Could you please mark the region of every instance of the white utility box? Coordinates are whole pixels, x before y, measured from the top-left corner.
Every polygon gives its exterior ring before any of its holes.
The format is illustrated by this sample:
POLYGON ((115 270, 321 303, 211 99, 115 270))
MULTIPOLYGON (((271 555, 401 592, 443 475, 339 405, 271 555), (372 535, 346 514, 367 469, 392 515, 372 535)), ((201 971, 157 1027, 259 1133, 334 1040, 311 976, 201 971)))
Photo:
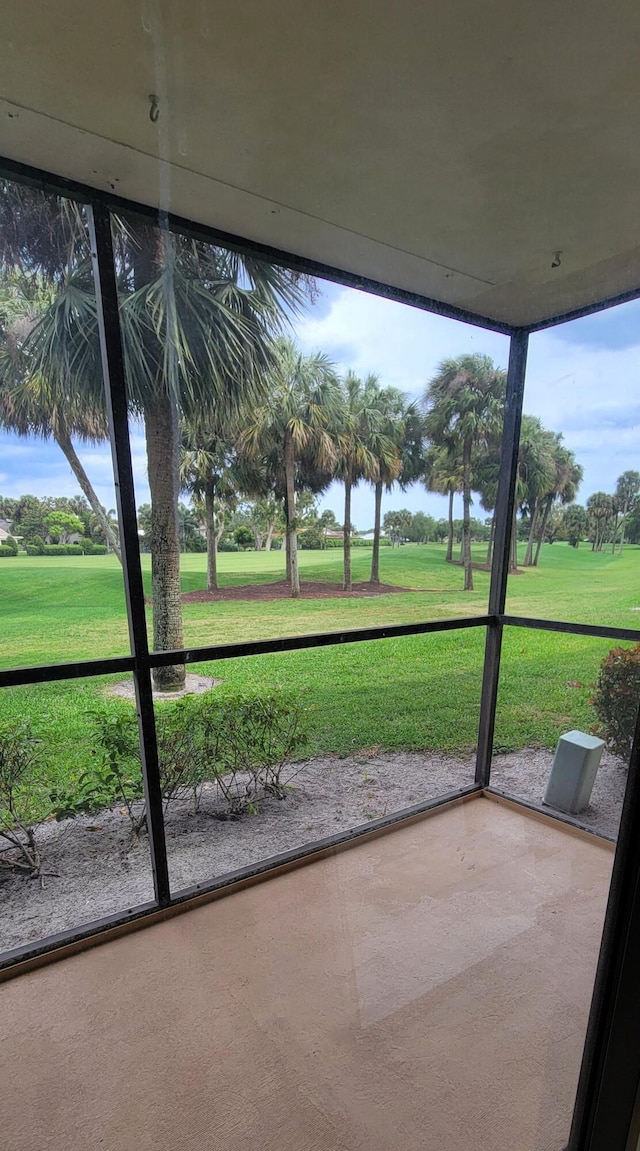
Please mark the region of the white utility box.
POLYGON ((571 814, 577 815, 588 807, 592 790, 604 747, 603 740, 580 731, 574 730, 562 735, 558 742, 543 802, 547 805, 571 814))

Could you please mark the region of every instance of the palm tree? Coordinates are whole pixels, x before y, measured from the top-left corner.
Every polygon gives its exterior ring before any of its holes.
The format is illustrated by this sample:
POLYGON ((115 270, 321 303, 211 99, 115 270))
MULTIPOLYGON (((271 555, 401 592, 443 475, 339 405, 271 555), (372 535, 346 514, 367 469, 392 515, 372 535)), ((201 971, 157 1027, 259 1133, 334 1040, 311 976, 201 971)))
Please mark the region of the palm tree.
POLYGON ((218 534, 216 528, 216 493, 222 482, 223 490, 220 494, 227 497, 227 485, 226 481, 227 461, 225 451, 218 439, 206 441, 196 433, 193 425, 183 425, 183 435, 180 462, 180 478, 182 489, 189 492, 196 502, 203 505, 207 558, 206 591, 213 591, 217 589, 217 554, 218 534))
POLYGON ((53 290, 39 274, 31 278, 14 271, 0 281, 0 426, 20 436, 35 436, 46 440, 53 439, 61 449, 99 525, 108 546, 122 562, 117 531, 101 504, 73 444, 73 436, 85 443, 97 443, 109 439, 103 405, 95 403, 82 403, 71 387, 61 395, 43 373, 35 370, 30 352, 30 337, 40 318, 55 299, 53 290))
POLYGON ((454 495, 462 491, 462 480, 461 467, 451 448, 445 444, 439 445, 431 444, 425 452, 424 461, 424 485, 427 491, 448 496, 448 523, 447 546, 445 561, 451 563, 453 558, 454 526, 454 495))
POLYGON ((552 491, 555 478, 555 470, 553 454, 554 435, 542 426, 541 421, 537 416, 523 415, 518 453, 517 490, 517 506, 526 507, 529 514, 529 533, 523 566, 533 566, 533 552, 543 503, 548 493, 552 491))
POLYGON ((601 551, 607 533, 607 529, 614 513, 614 504, 613 497, 607 493, 600 491, 591 495, 588 499, 586 505, 590 529, 593 535, 592 544, 592 551, 601 551))
POLYGON ((565 535, 570 546, 578 548, 581 540, 586 532, 588 525, 588 519, 586 511, 581 505, 569 504, 563 511, 561 524, 562 530, 565 535))
POLYGON ((615 553, 617 533, 620 528, 620 554, 623 550, 626 521, 637 504, 640 494, 640 472, 629 470, 623 473, 617 480, 614 499, 616 507, 616 526, 613 535, 612 551, 615 553), (617 522, 617 515, 621 516, 620 523, 617 522))
POLYGON ((317 491, 329 485, 338 455, 338 439, 337 426, 342 400, 340 389, 333 365, 324 354, 303 355, 290 340, 280 339, 277 343, 276 356, 268 374, 269 391, 265 400, 254 407, 239 438, 240 446, 249 456, 262 461, 272 476, 275 490, 283 493, 287 555, 287 575, 293 599, 300 595, 297 547, 296 490, 305 485, 305 478, 310 477, 317 491))
POLYGON ((463 502, 462 554, 464 567, 464 590, 473 590, 470 532, 470 511, 473 480, 472 465, 474 451, 487 442, 501 422, 507 374, 496 367, 488 356, 478 354, 466 355, 442 361, 435 376, 428 385, 424 398, 426 410, 425 431, 434 444, 447 447, 461 463, 463 502))
POLYGON ((583 468, 576 462, 574 453, 564 446, 561 433, 554 433, 554 442, 552 446, 552 457, 555 474, 549 489, 543 498, 543 508, 538 531, 538 537, 536 551, 533 560, 533 566, 538 566, 541 547, 544 540, 550 513, 554 504, 558 504, 563 507, 573 502, 583 478, 583 468))
POLYGON ((422 419, 416 403, 408 402, 407 396, 397 388, 389 387, 378 391, 376 402, 382 417, 382 431, 386 440, 394 447, 391 455, 385 442, 372 441, 372 446, 377 455, 379 474, 374 483, 375 501, 374 532, 372 552, 371 579, 372 584, 379 584, 379 555, 381 528, 381 511, 383 490, 390 492, 397 482, 403 491, 424 472, 425 463, 423 451, 424 432, 422 419))
POLYGON ((351 490, 363 479, 376 485, 380 482, 383 470, 388 476, 399 474, 401 466, 398 450, 388 434, 388 419, 380 401, 380 388, 377 376, 370 374, 363 381, 352 372, 348 372, 342 384, 341 443, 335 475, 343 481, 345 493, 343 537, 344 591, 352 591, 351 558, 351 490))
MULTIPOLYGON (((228 413, 238 409, 244 400, 257 405, 265 398, 267 370, 273 363, 273 337, 302 299, 300 277, 289 271, 158 228, 137 218, 114 218, 114 246, 128 396, 131 412, 144 418, 152 514, 151 534, 154 649, 169 650, 183 646, 178 531, 180 416, 219 408, 228 413)), ((68 395, 70 381, 83 406, 101 404, 101 377, 96 307, 87 230, 80 210, 71 209, 56 197, 43 197, 5 182, 0 199, 0 264, 42 274, 55 286, 55 297, 29 337, 35 372, 39 370, 59 397, 68 395)), ((184 665, 154 670, 155 685, 164 689, 180 688, 184 682, 184 665)))
POLYGON ((502 427, 500 423, 496 428, 494 433, 488 436, 485 444, 474 452, 474 464, 473 468, 474 484, 480 496, 480 504, 483 509, 490 513, 489 535, 485 565, 489 569, 492 563, 495 538, 495 518, 494 514, 497 498, 500 470, 501 444, 502 427))

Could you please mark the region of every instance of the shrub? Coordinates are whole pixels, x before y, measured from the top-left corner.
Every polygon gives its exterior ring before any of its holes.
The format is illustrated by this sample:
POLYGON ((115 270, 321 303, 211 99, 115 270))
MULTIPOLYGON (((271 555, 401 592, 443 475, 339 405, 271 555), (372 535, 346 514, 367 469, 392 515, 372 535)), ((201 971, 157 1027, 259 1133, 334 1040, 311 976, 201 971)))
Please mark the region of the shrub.
POLYGON ((303 708, 299 698, 279 688, 231 695, 218 690, 193 699, 193 712, 198 721, 194 726, 201 734, 202 743, 198 750, 202 758, 205 779, 215 779, 229 814, 236 815, 247 809, 255 811, 260 798, 268 793, 282 799, 286 793, 286 785, 282 778, 284 766, 306 745, 307 735, 303 728, 303 708))
POLYGON ((110 806, 115 800, 124 805, 134 827, 141 826, 146 814, 136 815, 135 803, 144 795, 139 748, 137 718, 135 712, 124 703, 115 702, 91 714, 96 726, 97 743, 103 754, 90 769, 84 772, 69 790, 52 792, 50 797, 56 820, 72 818, 79 814, 88 813, 110 806))
POLYGON ((240 550, 235 540, 228 538, 220 540, 217 546, 217 552, 237 552, 240 550))
POLYGON ((42 554, 52 556, 75 555, 83 555, 81 544, 45 544, 42 554))
POLYGON ((0 547, 0 558, 5 558, 14 557, 17 555, 17 551, 15 551, 8 547, 3 543, 0 547))
POLYGON ((631 750, 640 700, 640 644, 631 648, 617 647, 611 650, 601 665, 594 695, 591 701, 599 721, 598 730, 609 746, 616 754, 628 760, 631 750))
POLYGON ((35 739, 29 725, 25 722, 19 724, 4 722, 0 724, 0 838, 9 846, 0 848, 0 864, 26 872, 34 878, 40 873, 41 862, 34 829, 45 792, 45 782, 43 777, 44 757, 41 743, 35 739))
POLYGON ((25 543, 25 550, 28 555, 44 555, 46 546, 42 537, 38 535, 35 535, 32 540, 25 543))
POLYGON ((13 554, 17 555, 19 550, 17 540, 10 534, 3 543, 2 545, 14 553, 13 554))
MULTIPOLYGON (((267 794, 284 797, 287 785, 282 776, 286 763, 306 744, 306 735, 302 728, 303 708, 297 696, 277 689, 238 694, 216 689, 199 696, 191 695, 157 706, 156 718, 161 788, 166 809, 175 799, 191 797, 198 811, 205 782, 214 782, 223 804, 222 817, 236 817, 245 811, 256 812, 260 799, 267 794)), ((96 742, 103 755, 90 771, 86 772, 71 791, 50 795, 58 820, 100 809, 116 801, 125 807, 136 832, 146 823, 146 813, 138 804, 143 792, 136 714, 131 705, 114 701, 93 714, 96 730, 96 742)))
POLYGON ((107 549, 100 545, 95 545, 90 541, 83 541, 83 544, 36 544, 35 542, 25 545, 26 555, 66 556, 68 555, 77 556, 85 554, 104 554, 107 549), (89 550, 84 546, 89 543, 89 550))
POLYGON ((106 555, 108 550, 106 545, 98 544, 87 538, 82 540, 78 546, 79 546, 83 554, 88 555, 106 555))

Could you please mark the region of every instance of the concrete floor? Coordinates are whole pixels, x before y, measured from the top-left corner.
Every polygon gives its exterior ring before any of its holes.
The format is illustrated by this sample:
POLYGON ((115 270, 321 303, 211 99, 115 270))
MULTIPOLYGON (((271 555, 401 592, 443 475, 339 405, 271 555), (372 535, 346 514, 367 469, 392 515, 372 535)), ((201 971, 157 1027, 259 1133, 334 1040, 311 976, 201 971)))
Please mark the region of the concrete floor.
POLYGON ((1 985, 0 1128, 2 1145, 12 1151, 193 1151, 419 1151, 560 1151, 567 1140, 613 856, 611 847, 487 798, 477 798, 315 863, 1 985))

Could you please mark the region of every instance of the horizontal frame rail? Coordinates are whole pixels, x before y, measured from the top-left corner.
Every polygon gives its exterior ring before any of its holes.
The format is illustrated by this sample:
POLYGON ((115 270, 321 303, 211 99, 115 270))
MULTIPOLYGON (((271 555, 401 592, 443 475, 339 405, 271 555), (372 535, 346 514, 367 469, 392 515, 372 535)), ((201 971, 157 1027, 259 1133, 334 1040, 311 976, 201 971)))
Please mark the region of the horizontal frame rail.
POLYGON ((640 298, 640 286, 528 324, 510 324, 490 317, 333 266, 205 225, 99 188, 55 174, 0 155, 0 178, 9 179, 86 204, 100 204, 112 211, 135 213, 189 237, 261 257, 271 262, 349 287, 406 304, 411 307, 509 336, 520 330, 530 335, 579 319, 640 298))
POLYGON ((133 656, 125 657, 108 657, 104 659, 79 661, 57 664, 50 664, 18 667, 12 669, 0 670, 0 688, 61 681, 68 679, 89 678, 106 674, 133 673, 136 669, 136 661, 133 656))
POLYGON ((491 617, 483 616, 402 624, 274 638, 151 653, 142 656, 110 657, 100 660, 78 661, 61 664, 35 665, 0 671, 0 688, 125 672, 131 673, 140 670, 182 663, 186 664, 280 652, 441 632, 486 626, 491 617))
POLYGON ((559 313, 545 319, 536 322, 526 327, 528 333, 533 334, 580 319, 585 318, 616 306, 635 301, 640 297, 640 286, 608 297, 595 303, 587 304, 564 313, 559 313))
POLYGON ((115 213, 133 213, 148 219, 159 227, 166 228, 202 242, 226 247, 232 250, 262 258, 272 263, 405 304, 411 307, 505 335, 511 335, 514 326, 441 301, 308 258, 202 224, 163 210, 23 164, 0 156, 0 177, 8 179, 86 204, 98 204, 115 213))
POLYGON ((628 640, 640 642, 640 629, 624 628, 602 625, 596 625, 567 621, 558 621, 517 616, 503 615, 500 620, 504 625, 532 629, 588 636, 596 638, 618 639, 624 641, 628 640))
POLYGON ((127 656, 54 664, 36 665, 0 670, 0 688, 122 673, 133 673, 143 665, 152 668, 179 663, 187 664, 322 647, 482 627, 499 623, 503 625, 625 641, 640 642, 640 629, 623 628, 507 615, 481 615, 413 623, 384 625, 375 627, 270 638, 152 653, 143 659, 127 656))
POLYGON ((492 784, 483 789, 487 795, 491 795, 508 800, 534 813, 542 814, 556 821, 586 833, 595 839, 599 839, 616 844, 616 837, 607 833, 595 830, 592 826, 581 821, 578 817, 574 817, 555 808, 549 808, 526 799, 508 790, 500 788, 492 784))
POLYGON ((491 620, 490 616, 482 616, 392 625, 332 632, 250 641, 190 649, 150 653, 149 658, 150 667, 157 667, 179 663, 189 663, 274 653, 403 637, 459 630, 486 626, 491 620))

